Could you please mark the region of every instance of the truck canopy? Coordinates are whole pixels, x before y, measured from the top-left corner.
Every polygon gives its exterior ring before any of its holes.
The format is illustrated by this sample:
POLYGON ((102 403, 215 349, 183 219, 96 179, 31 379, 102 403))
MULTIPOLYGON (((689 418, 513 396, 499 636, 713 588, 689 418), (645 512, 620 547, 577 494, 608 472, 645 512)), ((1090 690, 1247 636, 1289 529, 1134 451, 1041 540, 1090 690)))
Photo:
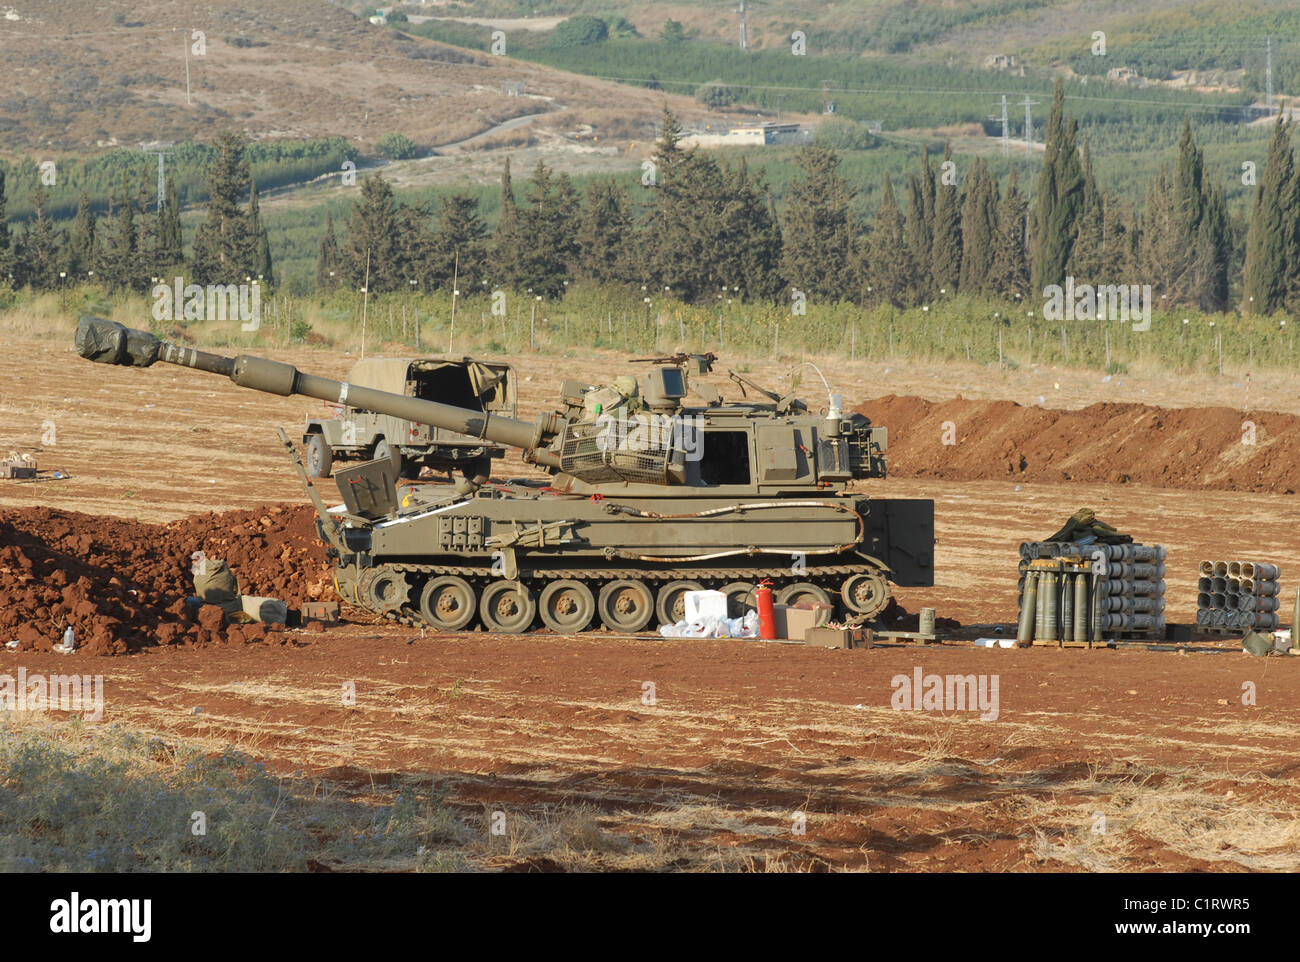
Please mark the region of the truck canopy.
POLYGON ((516 409, 516 388, 507 363, 486 361, 465 357, 453 359, 423 357, 417 358, 374 357, 356 361, 347 376, 350 383, 394 393, 417 397, 471 410, 488 410, 513 416, 516 409))

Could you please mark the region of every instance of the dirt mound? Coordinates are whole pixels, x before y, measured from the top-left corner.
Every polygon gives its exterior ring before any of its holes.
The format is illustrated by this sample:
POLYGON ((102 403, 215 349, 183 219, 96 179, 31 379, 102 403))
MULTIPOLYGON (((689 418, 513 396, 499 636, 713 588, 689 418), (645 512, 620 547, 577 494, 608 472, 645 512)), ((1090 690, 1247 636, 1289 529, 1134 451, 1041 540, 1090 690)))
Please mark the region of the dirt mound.
POLYGON ((229 561, 244 593, 281 598, 292 607, 327 595, 331 583, 324 545, 315 536, 313 511, 308 507, 261 509, 204 514, 161 525, 41 508, 0 511, 0 641, 18 640, 22 650, 48 650, 71 624, 82 647, 91 654, 121 654, 157 645, 252 641, 265 638, 267 629, 260 625, 222 626, 218 608, 204 608, 196 618, 183 599, 194 594, 190 573, 196 552, 229 561))
POLYGON ((1300 417, 1275 413, 1246 414, 1226 407, 1167 409, 1138 404, 1098 403, 1079 410, 1051 410, 1002 401, 956 399, 939 402, 889 395, 868 402, 855 410, 889 429, 889 471, 897 477, 928 477, 952 480, 1009 480, 1138 483, 1158 486, 1291 494, 1300 489, 1300 417))

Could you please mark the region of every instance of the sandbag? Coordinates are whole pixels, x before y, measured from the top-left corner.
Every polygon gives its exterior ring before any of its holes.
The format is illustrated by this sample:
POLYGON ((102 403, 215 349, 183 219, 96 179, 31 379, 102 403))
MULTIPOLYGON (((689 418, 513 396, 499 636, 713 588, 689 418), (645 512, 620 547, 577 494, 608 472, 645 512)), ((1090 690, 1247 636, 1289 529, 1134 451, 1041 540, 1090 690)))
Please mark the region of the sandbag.
POLYGON ((237 579, 225 561, 221 559, 204 558, 194 566, 193 579, 196 594, 204 603, 219 605, 228 615, 241 610, 240 591, 237 579))

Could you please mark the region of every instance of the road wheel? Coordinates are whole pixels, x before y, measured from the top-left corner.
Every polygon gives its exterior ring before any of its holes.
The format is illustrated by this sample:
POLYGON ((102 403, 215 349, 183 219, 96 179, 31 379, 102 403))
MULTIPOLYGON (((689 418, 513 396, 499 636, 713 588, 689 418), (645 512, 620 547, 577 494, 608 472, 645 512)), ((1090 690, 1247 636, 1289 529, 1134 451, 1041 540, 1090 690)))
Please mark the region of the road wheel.
POLYGON ((750 609, 757 609, 755 584, 742 582, 732 582, 719 589, 727 597, 727 613, 730 618, 742 617, 750 609))
POLYGON ((489 632, 506 633, 521 633, 529 629, 537 612, 537 602, 532 592, 527 586, 515 581, 494 581, 485 588, 480 597, 479 612, 484 626, 489 632))
POLYGON ((635 580, 621 580, 608 583, 601 589, 598 599, 598 610, 602 623, 612 631, 623 633, 635 633, 644 629, 654 613, 654 602, 650 590, 643 582, 635 580))
POLYGON ((591 590, 587 585, 575 580, 561 580, 549 584, 540 594, 539 609, 542 620, 552 631, 563 634, 581 632, 588 627, 595 612, 595 599, 591 590))
POLYGON ((420 609, 425 621, 433 628, 443 631, 458 631, 464 629, 473 618, 477 607, 474 590, 468 582, 458 576, 439 576, 431 579, 423 590, 420 600, 420 609))
POLYGON ((878 572, 868 572, 853 575, 846 579, 841 588, 841 597, 849 611, 854 614, 872 618, 884 610, 890 598, 890 590, 884 576, 878 572))
POLYGON ((819 586, 806 582, 798 582, 780 588, 776 595, 775 603, 785 605, 795 605, 807 603, 820 604, 830 604, 830 595, 819 586))
POLYGON ((333 452, 331 447, 322 434, 313 434, 307 445, 307 469, 309 476, 317 478, 326 478, 330 476, 332 469, 333 452))
POLYGON ((702 586, 698 582, 690 581, 677 581, 668 583, 659 588, 656 604, 656 612, 660 625, 675 624, 685 619, 685 596, 688 592, 702 590, 702 586))

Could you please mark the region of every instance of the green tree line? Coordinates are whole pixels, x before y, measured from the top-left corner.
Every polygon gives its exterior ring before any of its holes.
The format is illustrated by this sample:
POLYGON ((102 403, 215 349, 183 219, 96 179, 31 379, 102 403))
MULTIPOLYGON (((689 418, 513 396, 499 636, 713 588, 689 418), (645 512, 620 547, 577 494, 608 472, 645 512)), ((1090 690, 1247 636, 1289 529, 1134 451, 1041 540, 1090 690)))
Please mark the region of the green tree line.
MULTIPOLYGON (((1004 181, 981 159, 964 162, 920 148, 912 169, 896 184, 887 173, 864 217, 855 184, 843 175, 841 154, 822 144, 804 148, 779 213, 763 171, 707 151, 682 148, 678 121, 665 110, 662 135, 637 191, 611 179, 589 180, 582 189, 540 160, 520 191, 506 162, 491 230, 475 194, 447 193, 432 202, 405 203, 381 175, 363 177, 358 198, 337 222, 328 212, 317 247, 316 286, 381 292, 506 289, 553 299, 574 282, 595 283, 703 305, 717 300, 922 305, 941 294, 1031 300, 1069 275, 1090 284, 1150 284, 1160 306, 1223 311, 1239 290, 1242 307, 1258 314, 1300 305, 1300 169, 1294 161, 1291 124, 1278 121, 1245 225, 1233 224, 1222 187, 1206 176, 1204 154, 1185 122, 1176 157, 1149 180, 1142 205, 1124 203, 1100 184, 1077 119, 1065 113, 1063 85, 1057 84, 1047 125, 1045 158, 1033 184, 1022 182, 1015 167, 1004 181)), ((201 283, 273 278, 272 255, 244 142, 229 133, 218 140, 206 172, 208 201, 188 257, 181 249, 177 199, 156 212, 123 181, 109 214, 98 216, 84 200, 71 227, 56 228, 39 203, 36 216, 14 231, 0 209, 0 278, 41 291, 61 283, 60 272, 93 274, 104 286, 141 288, 149 278, 183 266, 201 283)))

